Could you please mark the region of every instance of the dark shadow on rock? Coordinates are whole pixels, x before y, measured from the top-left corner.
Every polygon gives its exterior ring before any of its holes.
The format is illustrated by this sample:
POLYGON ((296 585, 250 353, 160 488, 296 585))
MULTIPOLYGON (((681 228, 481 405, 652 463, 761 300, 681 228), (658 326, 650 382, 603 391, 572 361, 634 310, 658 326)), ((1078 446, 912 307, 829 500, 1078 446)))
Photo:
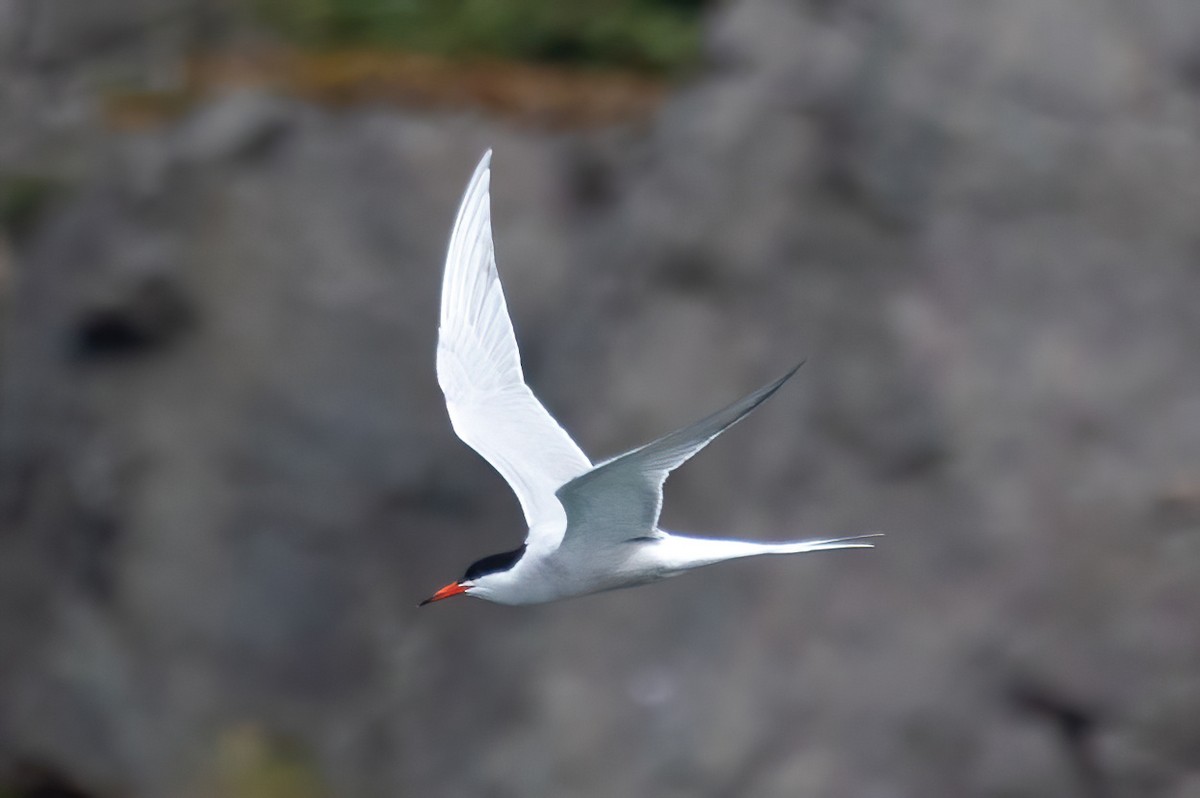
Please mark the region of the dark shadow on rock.
POLYGON ((101 798, 100 794, 83 789, 66 773, 52 765, 31 760, 19 760, 0 781, 0 795, 13 798, 101 798))
POLYGON ((1009 699, 1015 708, 1050 727, 1059 741, 1067 764, 1077 780, 1080 798, 1109 798, 1110 793, 1094 745, 1101 719, 1097 712, 1080 701, 1048 686, 1027 678, 1017 678, 1009 685, 1009 699))
POLYGON ((189 303, 181 288, 166 277, 155 277, 141 280, 122 297, 110 304, 83 311, 74 331, 71 349, 77 359, 87 361, 128 358, 163 347, 187 330, 195 318, 189 303))

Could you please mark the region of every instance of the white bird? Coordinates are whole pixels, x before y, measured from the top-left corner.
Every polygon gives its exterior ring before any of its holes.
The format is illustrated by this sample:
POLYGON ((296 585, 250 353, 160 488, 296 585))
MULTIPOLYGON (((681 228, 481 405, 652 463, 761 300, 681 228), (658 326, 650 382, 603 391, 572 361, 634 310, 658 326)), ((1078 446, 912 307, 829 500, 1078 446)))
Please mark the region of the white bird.
POLYGON ((799 364, 775 381, 694 424, 595 466, 536 398, 524 381, 518 348, 496 268, 491 230, 489 190, 491 150, 484 155, 465 191, 450 238, 443 282, 436 370, 455 433, 503 475, 520 502, 529 529, 525 543, 516 550, 488 556, 470 565, 462 578, 443 587, 420 605, 462 594, 510 605, 532 604, 657 581, 699 567, 733 559, 766 554, 790 554, 832 549, 873 547, 863 536, 775 543, 684 537, 658 528, 664 482, 669 473, 762 403, 798 370, 799 364))

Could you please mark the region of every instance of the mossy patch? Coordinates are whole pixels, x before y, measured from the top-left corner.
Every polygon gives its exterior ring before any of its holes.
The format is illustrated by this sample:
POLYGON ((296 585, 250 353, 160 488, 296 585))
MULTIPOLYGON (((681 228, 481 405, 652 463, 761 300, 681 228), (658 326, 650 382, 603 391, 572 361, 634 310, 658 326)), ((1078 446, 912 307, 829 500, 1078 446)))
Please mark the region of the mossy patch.
POLYGON ((211 792, 224 798, 326 798, 330 794, 311 756, 298 743, 278 737, 253 724, 247 724, 227 729, 218 739, 215 766, 215 783, 211 792))
POLYGON ((44 176, 34 175, 11 175, 0 177, 0 227, 15 238, 20 238, 32 230, 47 208, 61 193, 63 188, 60 182, 44 176))
POLYGON ((632 69, 654 74, 671 74, 682 70, 695 61, 700 41, 700 15, 706 0, 609 0, 600 4, 591 0, 250 0, 259 19, 298 43, 310 47, 370 46, 395 48, 455 57, 487 57, 537 62, 632 69))

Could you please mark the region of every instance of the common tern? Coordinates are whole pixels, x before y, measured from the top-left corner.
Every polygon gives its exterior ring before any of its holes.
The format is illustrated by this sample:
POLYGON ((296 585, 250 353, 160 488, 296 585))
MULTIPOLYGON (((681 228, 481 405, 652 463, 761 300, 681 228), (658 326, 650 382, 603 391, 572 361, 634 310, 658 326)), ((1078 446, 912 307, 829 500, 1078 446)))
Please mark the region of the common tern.
POLYGON ((617 457, 594 464, 536 398, 524 380, 517 343, 496 268, 491 228, 489 191, 491 150, 479 163, 464 193, 450 237, 443 281, 437 354, 437 374, 455 433, 502 474, 519 500, 529 530, 524 544, 518 549, 482 558, 419 606, 461 594, 509 605, 533 604, 653 582, 717 562, 766 554, 789 554, 845 548, 870 548, 869 535, 772 543, 690 537, 667 532, 658 527, 664 480, 674 470, 775 393, 800 368, 800 363, 771 383, 703 419, 617 457))

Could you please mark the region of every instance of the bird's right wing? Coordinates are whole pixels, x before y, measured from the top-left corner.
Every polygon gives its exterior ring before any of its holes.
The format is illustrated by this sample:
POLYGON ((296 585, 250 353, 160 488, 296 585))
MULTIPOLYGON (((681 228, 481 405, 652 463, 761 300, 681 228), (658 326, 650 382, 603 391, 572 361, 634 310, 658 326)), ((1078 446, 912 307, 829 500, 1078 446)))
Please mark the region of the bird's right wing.
POLYGON ((661 509, 663 484, 670 472, 688 460, 724 431, 750 413, 779 389, 802 366, 802 362, 775 381, 699 421, 622 455, 602 463, 559 488, 557 494, 566 512, 568 524, 561 547, 587 547, 657 534, 657 525, 661 509))
POLYGON ((565 483, 590 469, 593 465, 560 425, 554 420, 525 384, 517 345, 496 268, 490 220, 490 150, 480 162, 464 194, 450 239, 443 283, 437 355, 437 373, 455 433, 482 456, 504 477, 518 498, 531 531, 562 513, 554 492, 565 483))

